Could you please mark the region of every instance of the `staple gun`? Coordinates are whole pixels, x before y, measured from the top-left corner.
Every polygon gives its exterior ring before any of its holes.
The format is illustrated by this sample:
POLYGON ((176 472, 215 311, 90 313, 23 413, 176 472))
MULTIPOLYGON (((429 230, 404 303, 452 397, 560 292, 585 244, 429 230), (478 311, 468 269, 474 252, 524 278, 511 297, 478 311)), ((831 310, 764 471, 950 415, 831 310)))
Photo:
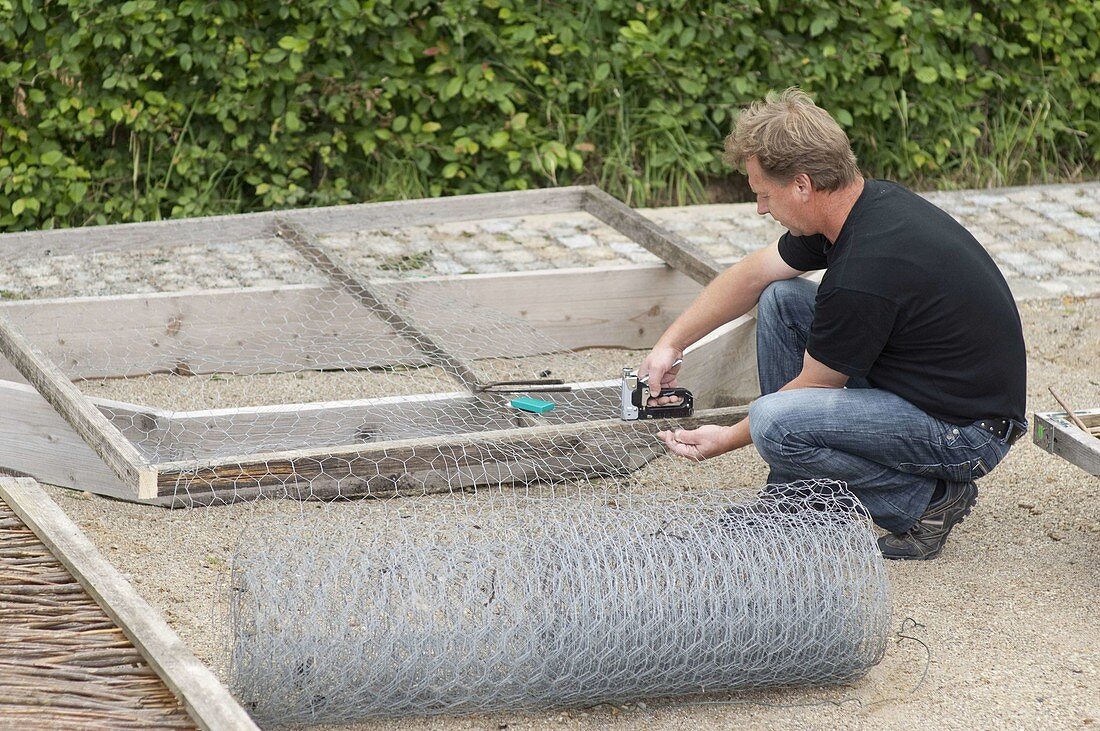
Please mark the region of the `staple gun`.
POLYGON ((639 377, 636 370, 631 368, 623 368, 621 386, 621 419, 628 420, 685 417, 693 414, 693 395, 688 389, 682 388, 665 389, 656 394, 650 394, 648 376, 639 377), (647 406, 650 396, 680 396, 681 403, 655 406, 647 406))

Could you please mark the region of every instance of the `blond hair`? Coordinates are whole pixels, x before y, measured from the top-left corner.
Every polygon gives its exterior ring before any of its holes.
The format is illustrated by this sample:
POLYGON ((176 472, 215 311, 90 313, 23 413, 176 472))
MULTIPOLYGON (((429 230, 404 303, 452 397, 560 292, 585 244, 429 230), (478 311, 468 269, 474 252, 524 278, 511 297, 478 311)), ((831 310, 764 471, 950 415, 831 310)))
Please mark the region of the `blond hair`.
POLYGON ((764 101, 757 101, 742 111, 731 134, 725 139, 723 160, 736 167, 741 167, 750 157, 756 157, 763 171, 770 177, 782 183, 789 183, 798 173, 806 173, 817 190, 833 191, 856 182, 861 175, 847 135, 825 110, 815 105, 810 96, 795 86, 780 92, 769 92, 764 101))

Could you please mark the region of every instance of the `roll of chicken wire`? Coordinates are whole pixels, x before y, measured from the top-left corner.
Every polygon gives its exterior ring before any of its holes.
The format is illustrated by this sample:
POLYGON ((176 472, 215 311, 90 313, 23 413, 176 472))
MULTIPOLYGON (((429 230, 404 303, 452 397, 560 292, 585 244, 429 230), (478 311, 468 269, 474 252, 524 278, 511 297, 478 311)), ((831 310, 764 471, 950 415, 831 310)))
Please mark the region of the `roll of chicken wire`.
POLYGON ((717 493, 691 499, 632 495, 486 501, 480 497, 451 496, 426 508, 395 500, 375 506, 369 518, 325 515, 261 535, 246 535, 233 563, 231 617, 234 692, 263 723, 333 723, 373 717, 564 707, 699 692, 852 681, 883 657, 890 617, 885 571, 869 525, 837 483, 809 482, 790 490, 772 491, 764 502, 737 504, 717 493))

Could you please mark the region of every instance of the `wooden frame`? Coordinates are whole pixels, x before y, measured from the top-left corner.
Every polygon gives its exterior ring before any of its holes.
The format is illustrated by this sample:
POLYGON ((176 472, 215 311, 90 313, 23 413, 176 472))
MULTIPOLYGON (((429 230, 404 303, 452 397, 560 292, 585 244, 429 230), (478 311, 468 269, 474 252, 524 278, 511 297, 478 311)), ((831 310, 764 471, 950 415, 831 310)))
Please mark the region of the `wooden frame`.
POLYGON ((178 699, 200 729, 221 730, 258 731, 257 726, 226 688, 203 663, 191 653, 171 628, 115 568, 108 563, 81 531, 47 495, 34 480, 0 477, 0 496, 38 537, 118 626, 178 699))
MULTIPOLYGON (((1070 421, 1067 412, 1034 413, 1033 442, 1045 450, 1061 457, 1079 467, 1089 474, 1095 476, 1100 476, 1100 438, 1084 431, 1070 421)), ((1100 427, 1100 408, 1082 411, 1075 411, 1076 416, 1089 428, 1100 427)))
MULTIPOLYGON (((631 432, 644 426, 616 421, 540 426, 532 416, 512 420, 517 430, 498 429, 424 440, 345 444, 337 447, 154 463, 141 454, 124 432, 168 418, 187 420, 188 414, 164 415, 139 405, 106 406, 84 396, 52 360, 60 357, 72 378, 113 377, 160 372, 191 374, 220 372, 235 338, 220 338, 219 353, 202 353, 195 347, 216 332, 248 333, 256 311, 275 305, 288 314, 305 298, 349 298, 376 310, 383 303, 382 318, 352 317, 347 324, 387 340, 386 353, 295 363, 295 368, 359 368, 383 364, 439 364, 468 384, 477 379, 475 359, 489 355, 486 351, 459 352, 430 337, 414 312, 391 305, 393 288, 401 288, 404 301, 413 302, 418 293, 442 292, 474 282, 483 302, 532 322, 571 349, 602 346, 647 347, 723 266, 681 238, 668 232, 597 188, 578 187, 378 204, 0 236, 0 255, 26 255, 47 247, 56 255, 99 244, 111 250, 281 238, 329 277, 336 287, 303 286, 6 303, 0 306, 0 348, 20 376, 30 382, 65 422, 119 478, 117 484, 99 474, 91 485, 71 485, 132 500, 160 502, 174 497, 182 485, 229 492, 235 479, 259 490, 286 481, 287 470, 352 463, 346 474, 391 477, 375 463, 384 448, 430 450, 444 455, 454 448, 485 454, 484 465, 494 460, 494 446, 532 437, 549 449, 556 440, 575 444, 585 430, 631 432), (434 278, 413 282, 366 281, 314 239, 316 234, 574 211, 586 211, 657 254, 671 265, 616 267, 517 274, 434 278), (123 374, 89 357, 106 337, 157 345, 152 357, 136 356, 123 374), (402 334, 429 345, 428 349, 391 345, 402 334), (28 333, 15 329, 5 312, 17 315, 28 333), (133 418, 110 420, 109 414, 131 414, 133 418), (261 457, 268 471, 257 477, 261 457), (64 340, 64 351, 52 346, 64 340)), ((693 348, 685 372, 704 387, 696 389, 699 418, 706 418, 708 407, 748 401, 756 392, 751 315, 718 330, 693 348)), ((25 409, 41 408, 16 383, 0 381, 0 390, 16 393, 25 409)), ((338 405, 288 405, 284 409, 371 408, 378 404, 364 402, 338 405)), ((491 409, 499 402, 476 392, 465 394, 438 394, 433 397, 483 399, 491 409)), ((33 459, 0 466, 40 475, 33 459)), ((237 367, 247 373, 274 372, 259 362, 237 367)), ((734 418, 732 411, 710 412, 712 419, 734 418)), ((293 326, 312 332, 318 330, 305 320, 293 326)), ((255 418, 256 410, 241 410, 242 418, 255 418)), ((13 377, 0 362, 0 377, 13 377)), ((0 429, 0 461, 6 446, 0 429)), ((71 433, 60 440, 71 446, 71 433)))

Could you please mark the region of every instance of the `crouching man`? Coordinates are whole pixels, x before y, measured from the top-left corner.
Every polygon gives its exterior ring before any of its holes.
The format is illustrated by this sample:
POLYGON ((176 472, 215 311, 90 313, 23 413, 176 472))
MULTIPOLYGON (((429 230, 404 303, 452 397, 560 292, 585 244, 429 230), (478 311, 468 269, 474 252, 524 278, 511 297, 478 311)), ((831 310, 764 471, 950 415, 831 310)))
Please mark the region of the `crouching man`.
MULTIPOLYGON (((770 468, 770 484, 825 477, 845 482, 875 522, 889 532, 878 541, 885 558, 932 559, 939 554, 951 529, 969 513, 977 498, 976 480, 995 467, 1026 428, 1024 419, 1026 364, 1020 317, 1007 283, 988 254, 969 232, 943 211, 896 183, 862 178, 845 132, 801 90, 789 89, 745 108, 725 144, 727 162, 745 169, 761 215, 768 214, 789 230, 774 244, 752 253, 717 277, 663 335, 638 370, 654 384, 673 387, 684 350, 712 330, 758 306, 757 353, 762 396, 751 405, 747 419, 731 427, 709 426, 660 434, 672 453, 700 461, 753 443, 770 468), (825 269, 820 286, 798 277, 802 272, 825 269)), ((668 396, 650 403, 670 403, 668 396)))

